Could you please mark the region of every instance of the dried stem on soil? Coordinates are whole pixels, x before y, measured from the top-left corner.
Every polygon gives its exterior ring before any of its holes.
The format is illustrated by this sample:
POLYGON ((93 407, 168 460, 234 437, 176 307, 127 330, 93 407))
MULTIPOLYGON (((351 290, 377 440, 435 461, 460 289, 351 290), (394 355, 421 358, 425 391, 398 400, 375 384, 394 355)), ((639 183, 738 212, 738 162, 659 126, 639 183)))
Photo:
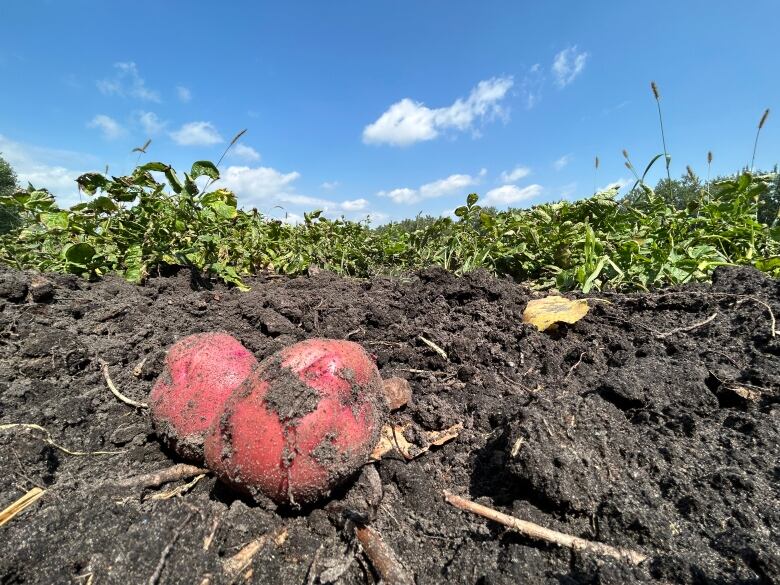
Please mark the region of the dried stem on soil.
POLYGON ((175 530, 172 539, 163 550, 154 572, 150 577, 148 581, 148 585, 157 585, 171 550, 180 536, 182 528, 189 522, 191 515, 189 515, 179 528, 175 530))
POLYGON ((150 499, 157 500, 164 500, 179 496, 187 492, 199 481, 207 474, 201 473, 192 480, 184 485, 178 486, 168 491, 152 495, 150 499))
POLYGON ((656 333, 656 338, 663 339, 671 336, 677 333, 686 332, 692 331, 709 323, 713 321, 718 315, 717 311, 711 315, 707 318, 701 321, 692 324, 688 326, 680 327, 671 330, 666 332, 660 333, 656 333))
POLYGON ((624 560, 634 565, 639 565, 649 557, 638 552, 591 541, 542 527, 534 523, 522 520, 453 494, 444 489, 443 494, 446 502, 461 510, 468 511, 489 519, 515 530, 529 538, 543 541, 570 548, 579 551, 585 551, 612 557, 620 560, 624 560))
POLYGON ((382 538, 378 532, 367 526, 356 526, 355 533, 366 555, 386 585, 413 585, 414 582, 400 563, 392 550, 382 538))
POLYGON ((187 464, 177 464, 169 468, 159 471, 116 481, 113 485, 120 487, 156 487, 162 484, 189 478, 210 473, 210 470, 187 464))
POLYGON ((46 491, 38 487, 34 487, 10 505, 0 512, 0 526, 2 526, 8 522, 38 500, 46 491))
POLYGON ((109 390, 121 401, 131 406, 144 409, 149 407, 146 403, 136 401, 125 396, 115 386, 110 376, 108 368, 108 363, 102 360, 99 360, 102 372, 109 390))
POLYGON ((277 544, 283 543, 287 536, 287 529, 283 527, 272 532, 263 535, 245 545, 240 551, 233 556, 225 560, 223 564, 223 573, 231 582, 245 571, 250 565, 255 556, 265 545, 272 538, 277 544))
POLYGON ((426 338, 419 334, 418 339, 426 345, 432 349, 443 358, 448 361, 448 356, 446 352, 442 348, 432 341, 426 338))
POLYGON ((12 423, 10 424, 4 424, 0 425, 0 431, 15 428, 20 428, 39 431, 45 434, 45 438, 40 439, 48 444, 66 454, 74 456, 107 455, 123 454, 126 451, 95 451, 91 452, 77 451, 70 450, 56 443, 52 440, 51 435, 46 429, 36 424, 18 423, 12 423))

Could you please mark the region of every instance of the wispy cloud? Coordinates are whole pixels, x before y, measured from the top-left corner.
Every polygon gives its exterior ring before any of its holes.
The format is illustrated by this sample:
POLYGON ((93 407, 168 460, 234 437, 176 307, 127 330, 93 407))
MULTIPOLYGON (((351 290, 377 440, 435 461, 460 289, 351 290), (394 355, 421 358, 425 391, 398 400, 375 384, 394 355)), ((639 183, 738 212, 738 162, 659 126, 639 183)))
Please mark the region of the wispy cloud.
POLYGON ((114 119, 104 114, 98 114, 86 125, 90 128, 94 128, 99 129, 102 133, 104 138, 108 140, 113 140, 125 135, 125 129, 114 119))
POLYGON ((329 191, 335 190, 340 184, 340 182, 338 181, 324 181, 319 187, 323 189, 329 191))
POLYGON ((569 165, 569 164, 574 157, 570 154, 565 154, 553 162, 553 167, 556 171, 560 171, 569 165))
POLYGON ((162 132, 167 124, 167 122, 161 120, 156 113, 142 111, 137 114, 138 122, 147 136, 152 136, 157 135, 162 132))
POLYGON ((565 87, 571 83, 581 74, 585 67, 589 56, 587 52, 579 52, 576 45, 559 52, 555 57, 552 67, 552 71, 556 84, 560 88, 565 87))
POLYGON ((363 133, 363 142, 369 144, 388 144, 394 146, 408 146, 417 142, 432 140, 438 137, 440 133, 447 130, 464 131, 474 129, 474 122, 488 120, 501 115, 506 115, 506 111, 500 104, 514 83, 512 77, 499 77, 480 81, 467 98, 459 98, 449 106, 431 109, 422 103, 406 98, 393 104, 374 122, 365 127, 363 133))
POLYGON ((622 188, 627 185, 631 182, 628 178, 622 177, 606 185, 597 188, 597 192, 600 192, 617 187, 618 189, 622 189, 622 188))
POLYGON ((255 162, 260 160, 261 156, 255 149, 250 146, 245 145, 241 143, 236 143, 229 152, 229 156, 233 158, 239 158, 251 162, 255 162))
POLYGON ((537 63, 532 66, 524 76, 520 84, 520 93, 525 103, 525 108, 529 110, 536 106, 542 99, 542 91, 545 81, 545 76, 541 65, 537 63))
POLYGON ((192 97, 191 90, 184 86, 177 86, 176 89, 178 99, 183 103, 187 103, 191 101, 192 97))
POLYGON ((500 176, 500 181, 503 183, 512 183, 521 179, 527 176, 531 173, 531 169, 524 166, 519 165, 510 171, 503 171, 500 176))
POLYGON ((136 63, 132 62, 119 62, 114 64, 115 74, 111 77, 96 82, 99 91, 105 95, 115 95, 123 97, 130 97, 145 101, 160 102, 160 96, 158 92, 147 87, 144 79, 140 75, 136 63))
POLYGON ((386 197, 398 204, 409 204, 416 203, 425 199, 428 199, 451 195, 465 195, 467 189, 479 183, 479 178, 466 174, 454 174, 442 179, 440 179, 423 185, 416 189, 406 187, 393 189, 388 191, 381 191, 376 194, 381 197, 386 197))
POLYGON ((178 144, 184 146, 208 146, 220 143, 224 141, 222 137, 211 122, 201 121, 185 123, 180 129, 170 133, 171 138, 178 144))
POLYGON ((558 190, 559 194, 562 199, 570 199, 576 192, 578 186, 576 182, 572 182, 564 185, 558 190))
POLYGON ((488 191, 482 201, 483 205, 508 205, 532 199, 539 196, 543 191, 543 186, 534 184, 521 188, 516 185, 509 184, 488 191))

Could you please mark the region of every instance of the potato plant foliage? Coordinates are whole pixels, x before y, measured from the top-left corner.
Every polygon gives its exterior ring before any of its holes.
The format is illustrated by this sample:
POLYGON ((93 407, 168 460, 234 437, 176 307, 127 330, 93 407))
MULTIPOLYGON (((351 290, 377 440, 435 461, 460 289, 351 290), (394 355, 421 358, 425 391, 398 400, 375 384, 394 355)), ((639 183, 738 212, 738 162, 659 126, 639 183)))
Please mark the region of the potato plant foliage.
POLYGON ((720 182, 711 195, 704 191, 678 210, 640 180, 629 199, 618 200, 615 188, 583 200, 546 203, 525 210, 513 209, 496 213, 481 208, 475 193, 455 213, 457 219, 442 218, 409 232, 394 223, 375 230, 368 223, 324 218, 319 210, 306 214, 301 225, 290 225, 238 207, 235 195, 226 189, 202 190, 195 181, 204 176, 211 184, 220 177, 215 164, 198 160, 182 177, 168 165, 154 161, 137 167, 129 176, 113 177, 95 173, 84 174, 76 181, 89 200, 62 210, 48 191, 32 187, 0 196, 0 207, 20 219, 0 240, 0 261, 16 268, 77 273, 89 278, 115 272, 136 283, 165 265, 187 265, 245 289, 242 277, 265 269, 296 275, 314 266, 361 278, 437 265, 460 274, 478 268, 532 283, 537 288, 558 288, 562 290, 639 289, 708 279, 715 266, 742 263, 780 277, 780 222, 760 223, 758 212, 777 175, 744 173, 720 182))

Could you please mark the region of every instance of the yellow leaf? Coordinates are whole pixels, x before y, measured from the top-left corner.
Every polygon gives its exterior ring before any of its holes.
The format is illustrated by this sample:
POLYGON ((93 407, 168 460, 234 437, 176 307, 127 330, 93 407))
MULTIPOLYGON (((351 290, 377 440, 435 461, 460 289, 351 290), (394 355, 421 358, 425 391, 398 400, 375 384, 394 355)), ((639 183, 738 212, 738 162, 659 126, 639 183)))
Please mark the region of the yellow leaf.
POLYGON ((540 299, 536 299, 529 302, 523 314, 523 321, 535 325, 539 330, 544 331, 554 324, 561 322, 571 324, 575 323, 587 314, 589 308, 586 300, 570 300, 560 296, 550 296, 540 299))

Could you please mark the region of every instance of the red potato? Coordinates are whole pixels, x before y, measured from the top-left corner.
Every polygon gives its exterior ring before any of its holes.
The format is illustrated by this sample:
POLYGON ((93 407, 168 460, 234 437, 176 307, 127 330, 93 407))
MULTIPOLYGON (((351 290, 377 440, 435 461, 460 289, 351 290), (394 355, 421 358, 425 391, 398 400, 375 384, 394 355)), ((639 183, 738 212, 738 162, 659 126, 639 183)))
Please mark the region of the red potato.
POLYGON ((205 434, 216 418, 230 395, 246 378, 258 361, 253 354, 231 335, 223 332, 211 332, 187 336, 175 343, 168 352, 164 369, 150 393, 150 409, 155 428, 159 436, 185 459, 199 461, 203 459, 203 442, 205 434))
POLYGON ((364 464, 378 440, 387 411, 381 379, 375 364, 359 344, 342 340, 312 339, 288 347, 262 361, 228 400, 219 419, 210 430, 205 441, 205 461, 223 480, 240 490, 255 496, 262 494, 280 503, 297 504, 310 503, 325 495, 364 464))

